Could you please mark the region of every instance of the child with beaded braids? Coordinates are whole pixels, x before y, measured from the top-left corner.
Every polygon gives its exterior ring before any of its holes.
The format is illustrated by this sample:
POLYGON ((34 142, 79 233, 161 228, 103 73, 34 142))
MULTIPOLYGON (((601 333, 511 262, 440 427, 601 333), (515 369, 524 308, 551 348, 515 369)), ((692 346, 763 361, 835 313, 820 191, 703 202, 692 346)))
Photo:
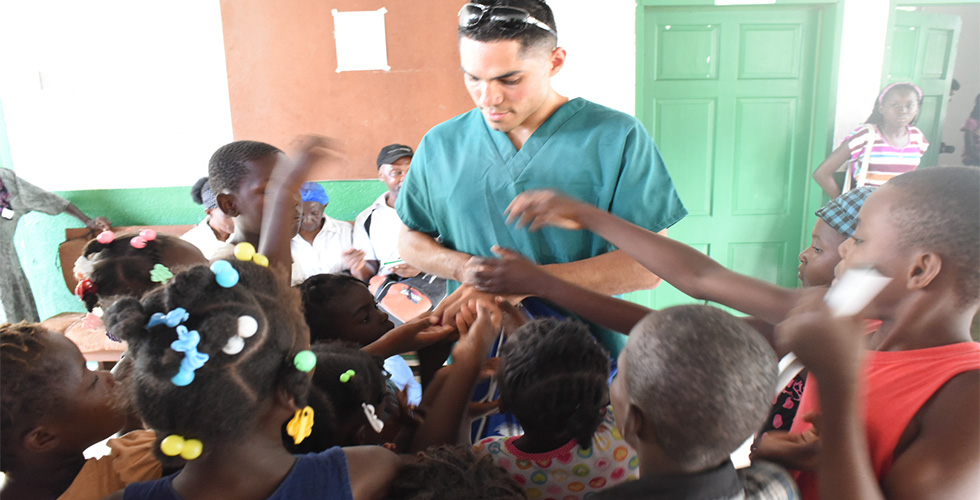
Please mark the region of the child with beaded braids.
POLYGON ((292 415, 291 432, 299 441, 309 431, 307 410, 301 410, 310 381, 309 334, 299 310, 298 296, 274 270, 249 262, 216 261, 211 268, 199 266, 178 274, 164 287, 150 292, 140 301, 128 297, 115 302, 106 313, 106 325, 129 343, 133 369, 127 391, 147 425, 158 432, 160 458, 166 463, 187 461, 181 472, 153 482, 130 485, 119 498, 234 498, 238 499, 295 498, 380 498, 397 468, 398 457, 383 448, 332 448, 322 453, 293 456, 281 445, 280 428, 292 415))
POLYGON ((542 319, 529 322, 516 330, 501 349, 501 365, 498 372, 501 408, 513 413, 525 431, 524 435, 511 437, 488 437, 473 447, 477 455, 491 455, 496 464, 503 466, 525 489, 530 497, 579 498, 624 481, 638 477, 636 453, 622 438, 615 426, 608 395, 609 357, 584 324, 569 320, 542 319))

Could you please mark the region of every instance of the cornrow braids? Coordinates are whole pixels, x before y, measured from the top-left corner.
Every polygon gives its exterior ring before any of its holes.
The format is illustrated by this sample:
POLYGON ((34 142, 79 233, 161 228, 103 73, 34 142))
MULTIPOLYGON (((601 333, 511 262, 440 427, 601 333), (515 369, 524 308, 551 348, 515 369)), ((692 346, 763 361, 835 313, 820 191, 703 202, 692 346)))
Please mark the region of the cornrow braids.
POLYGON ((129 241, 139 233, 130 232, 125 234, 116 235, 113 241, 104 244, 95 239, 88 242, 82 251, 82 255, 91 261, 93 267, 89 279, 97 286, 97 291, 85 293, 81 298, 89 311, 99 305, 103 298, 120 295, 137 296, 159 285, 151 279, 150 272, 156 264, 163 264, 172 271, 189 262, 204 263, 205 259, 195 247, 176 237, 164 234, 157 234, 155 239, 147 241, 145 248, 134 248, 129 241))
POLYGON ((246 162, 260 159, 274 153, 280 153, 281 150, 267 143, 255 141, 236 141, 218 148, 213 154, 209 161, 208 172, 209 183, 214 194, 235 192, 239 190, 241 183, 247 176, 249 171, 246 162))
POLYGON ((502 360, 498 375, 501 391, 501 406, 512 412, 528 434, 552 434, 556 441, 576 440, 583 449, 591 448, 593 436, 601 423, 608 403, 609 356, 597 342, 584 324, 569 320, 562 321, 550 318, 531 321, 516 330, 500 350, 502 360))
POLYGON ((361 350, 356 343, 335 340, 315 342, 311 348, 318 360, 309 391, 309 404, 314 410, 317 419, 310 436, 299 445, 295 445, 291 439, 285 444, 292 453, 318 452, 334 446, 349 446, 361 443, 345 442, 347 437, 341 435, 345 422, 362 412, 362 402, 378 406, 386 391, 386 377, 383 372, 383 361, 361 350), (344 382, 339 377, 350 369, 355 373, 344 382), (326 412, 321 418, 321 409, 326 412), (330 415, 333 421, 327 421, 330 415))
POLYGON ((298 287, 301 295, 305 319, 310 329, 312 342, 335 339, 338 337, 330 320, 330 316, 327 311, 330 301, 352 286, 365 286, 363 282, 352 276, 343 274, 318 274, 308 278, 298 287))
MULTIPOLYGON (((240 439, 253 423, 258 405, 276 397, 277 388, 284 388, 303 407, 309 386, 309 375, 296 369, 293 364, 294 355, 308 345, 308 331, 298 312, 299 302, 296 293, 281 283, 270 270, 250 262, 230 261, 231 265, 239 274, 238 284, 226 289, 217 283, 213 272, 207 266, 197 266, 177 274, 166 286, 150 292, 139 301, 129 296, 117 301, 104 313, 107 328, 127 342, 133 365, 126 390, 131 401, 149 427, 157 431, 158 439, 175 434, 202 441, 207 454, 208 443, 240 439), (184 308, 189 315, 182 325, 199 333, 198 351, 209 356, 205 364, 194 372, 194 380, 187 386, 177 386, 171 380, 179 371, 185 355, 173 349, 170 344, 179 338, 176 330, 164 324, 146 328, 152 313, 167 313, 177 308, 184 308), (241 352, 229 354, 223 350, 238 333, 238 319, 250 315, 258 324, 257 333, 245 339, 241 352)), ((165 464, 173 465, 180 460, 164 456, 157 447, 158 455, 165 464)))
POLYGON ((526 492, 505 469, 494 465, 490 456, 476 457, 469 446, 453 446, 444 445, 429 448, 408 459, 390 485, 387 498, 394 500, 437 500, 451 498, 465 498, 473 500, 486 500, 527 499, 526 492))
POLYGON ((0 324, 0 471, 6 471, 16 466, 16 443, 23 439, 24 435, 37 424, 56 402, 56 392, 50 389, 59 384, 63 374, 62 370, 45 361, 46 344, 39 336, 46 331, 40 324, 22 322, 17 324, 0 324))

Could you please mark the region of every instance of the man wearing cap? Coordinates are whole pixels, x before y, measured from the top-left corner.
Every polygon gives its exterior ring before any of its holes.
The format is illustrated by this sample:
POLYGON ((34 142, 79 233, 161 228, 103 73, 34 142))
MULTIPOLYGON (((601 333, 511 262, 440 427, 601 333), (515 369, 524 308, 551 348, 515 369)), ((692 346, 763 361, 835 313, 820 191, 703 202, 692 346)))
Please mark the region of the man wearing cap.
POLYGON ((344 252, 350 249, 352 241, 352 227, 350 223, 334 219, 324 214, 324 209, 329 203, 329 198, 324 188, 317 182, 305 182, 301 188, 303 215, 301 220, 299 233, 291 239, 291 251, 294 263, 293 278, 294 285, 313 275, 327 273, 337 273, 349 268, 344 263, 344 252), (297 273, 297 268, 302 271, 297 273))
MULTIPOLYGON (((514 197, 527 190, 553 187, 648 229, 661 232, 687 215, 654 143, 640 122, 631 116, 578 98, 570 100, 556 92, 549 81, 562 68, 567 52, 557 45, 557 33, 551 9, 541 0, 482 0, 464 5, 459 14, 459 48, 464 82, 477 108, 430 129, 419 146, 396 208, 404 225, 398 245, 403 258, 417 268, 463 283, 459 293, 443 302, 444 318, 453 315, 453 308, 484 292, 510 292, 479 281, 476 275, 485 259, 493 257, 493 245, 515 249, 544 267, 550 273, 600 293, 615 294, 656 287, 660 279, 595 234, 547 228, 532 232, 506 224, 505 210, 514 197)), ((625 341, 618 338, 602 340, 616 353, 625 341)))
POLYGON ((402 224, 394 207, 412 159, 413 151, 411 147, 400 144, 391 144, 381 149, 377 159, 378 178, 385 183, 387 190, 373 204, 358 215, 354 223, 353 242, 353 251, 360 254, 354 254, 350 266, 351 274, 365 282, 375 275, 385 276, 394 273, 401 277, 413 277, 419 274, 419 270, 401 261, 397 246, 398 237, 402 224))

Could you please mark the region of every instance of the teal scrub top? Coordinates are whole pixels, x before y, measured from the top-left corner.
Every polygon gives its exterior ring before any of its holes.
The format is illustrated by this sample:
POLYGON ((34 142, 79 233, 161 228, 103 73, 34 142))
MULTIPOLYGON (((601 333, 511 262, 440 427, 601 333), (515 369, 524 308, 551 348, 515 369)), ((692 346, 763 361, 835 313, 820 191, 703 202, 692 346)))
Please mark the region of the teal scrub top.
MULTIPOLYGON (((437 125, 427 133, 418 148, 396 204, 398 215, 407 227, 440 239, 443 246, 473 255, 492 257, 491 246, 498 245, 517 250, 539 264, 565 263, 586 259, 614 250, 614 246, 590 231, 572 231, 550 227, 533 232, 506 224, 505 209, 518 194, 532 189, 556 189, 652 231, 659 231, 673 225, 687 214, 653 140, 639 121, 630 115, 578 98, 565 103, 534 132, 521 149, 517 150, 506 134, 490 128, 478 108, 437 125)), ((450 293, 459 283, 450 282, 450 293)))

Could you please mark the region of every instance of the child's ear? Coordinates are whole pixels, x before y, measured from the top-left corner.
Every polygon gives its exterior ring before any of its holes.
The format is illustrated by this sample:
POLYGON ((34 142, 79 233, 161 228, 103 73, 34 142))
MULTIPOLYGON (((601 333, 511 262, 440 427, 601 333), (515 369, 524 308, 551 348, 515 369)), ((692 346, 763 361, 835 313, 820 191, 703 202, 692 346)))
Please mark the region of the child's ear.
POLYGON ((45 453, 54 450, 60 443, 59 437, 49 429, 43 426, 39 426, 30 430, 25 436, 23 440, 24 449, 32 453, 45 453))
POLYGON ((910 289, 922 289, 928 286, 938 275, 942 268, 942 258, 937 254, 933 252, 922 252, 915 256, 909 269, 908 282, 907 287, 910 289))
POLYGON ((236 217, 240 214, 237 208, 237 200, 234 195, 223 193, 221 193, 216 196, 216 200, 219 207, 228 217, 236 217))
MULTIPOLYGON (((640 409, 633 404, 630 404, 627 409, 622 426, 623 437, 627 442, 634 443, 638 441, 644 441, 652 436, 650 427, 646 421, 645 417, 640 409)), ((616 419, 620 418, 617 414, 616 419)))
POLYGON ((276 401, 278 405, 284 407, 282 408, 287 408, 291 411, 295 411, 299 409, 299 408, 296 402, 295 396, 290 393, 287 389, 283 387, 279 387, 276 392, 276 401))

